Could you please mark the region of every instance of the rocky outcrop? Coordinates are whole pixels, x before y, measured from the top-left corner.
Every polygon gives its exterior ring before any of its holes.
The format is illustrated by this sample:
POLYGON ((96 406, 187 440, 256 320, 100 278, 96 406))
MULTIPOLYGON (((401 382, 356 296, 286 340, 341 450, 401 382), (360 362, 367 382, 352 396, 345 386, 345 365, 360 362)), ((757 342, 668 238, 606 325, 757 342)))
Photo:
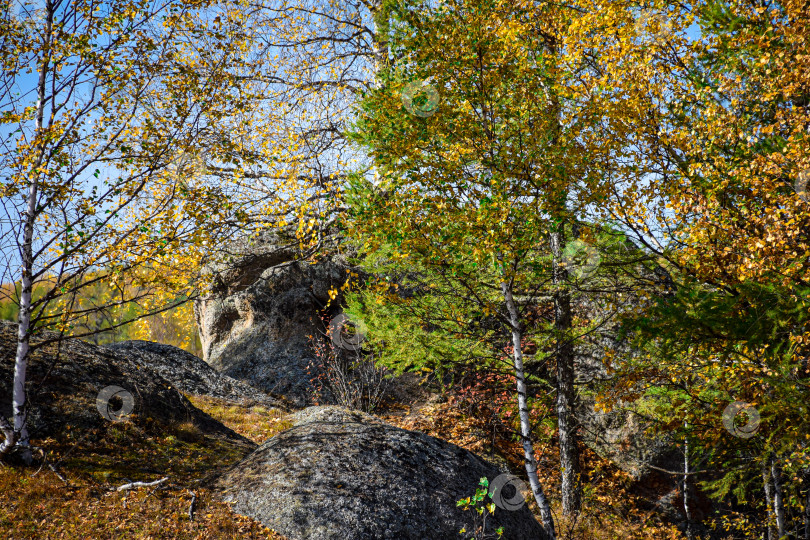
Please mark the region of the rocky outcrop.
POLYGON ((105 346, 111 350, 125 354, 169 382, 172 386, 187 395, 206 396, 248 405, 258 404, 278 408, 288 408, 282 399, 272 396, 241 381, 220 373, 195 355, 174 346, 141 340, 131 340, 105 346))
MULTIPOLYGON (((195 311, 206 361, 217 370, 270 392, 285 395, 297 406, 307 405, 309 384, 307 370, 312 355, 308 336, 324 331, 317 316, 329 302, 328 290, 344 284, 349 266, 345 258, 334 256, 325 258, 315 264, 298 261, 296 251, 280 237, 268 235, 256 241, 235 246, 230 262, 212 269, 214 285, 209 295, 195 303, 195 311)), ((616 410, 607 413, 597 410, 590 392, 594 381, 609 376, 602 360, 607 350, 613 350, 621 357, 635 354, 626 342, 619 339, 615 320, 609 320, 578 341, 576 354, 579 385, 581 396, 578 414, 585 442, 603 456, 613 461, 637 478, 641 478, 650 464, 662 467, 670 466, 670 447, 666 441, 651 439, 644 434, 645 423, 631 412, 616 410)), ((599 304, 604 298, 581 295, 575 300, 577 315, 593 321, 602 321, 611 310, 599 304)), ((330 316, 338 314, 340 297, 331 302, 330 316)), ((629 287, 624 302, 639 302, 629 287)), ((650 274, 647 280, 660 281, 665 278, 650 274)), ((616 283, 609 288, 619 291, 623 285, 616 283)))
MULTIPOLYGON (((636 412, 632 403, 614 403, 609 411, 597 406, 596 394, 610 385, 612 375, 604 360, 610 352, 616 362, 626 362, 639 353, 621 333, 616 318, 610 316, 611 308, 605 305, 608 295, 577 299, 578 315, 589 320, 594 326, 594 331, 587 333, 576 344, 576 368, 578 384, 577 417, 583 442, 598 454, 632 476, 635 481, 634 490, 648 505, 648 509, 683 527, 686 523, 679 507, 675 503, 679 492, 672 480, 678 476, 661 471, 679 471, 682 466, 682 452, 667 435, 650 435, 651 421, 636 412)), ((640 307, 643 300, 630 289, 613 297, 614 304, 623 302, 628 306, 640 307)), ((656 280, 666 281, 649 272, 646 277, 652 282, 656 280)), ((613 290, 622 291, 621 287, 613 283, 613 290)))
MULTIPOLYGON (((317 316, 329 304, 329 316, 339 313, 340 297, 330 302, 329 289, 344 284, 350 267, 345 258, 337 256, 325 257, 315 264, 299 261, 294 249, 277 237, 265 236, 260 241, 235 247, 231 261, 212 270, 214 285, 210 293, 194 305, 206 361, 217 370, 270 392, 286 396, 297 406, 308 405, 309 377, 307 371, 312 356, 308 336, 324 331, 317 316)), ((630 305, 641 301, 631 286, 618 281, 607 285, 605 294, 578 296, 574 301, 577 316, 594 323, 595 329, 578 340, 576 347, 579 404, 577 415, 583 440, 599 454, 633 475, 636 480, 644 482, 647 475, 656 475, 655 468, 674 469, 678 467, 677 450, 665 438, 651 438, 645 434, 646 422, 633 412, 619 408, 604 413, 595 406, 594 392, 599 383, 611 376, 603 361, 607 350, 615 351, 617 359, 628 358, 636 353, 620 335, 607 300, 630 305)), ((657 276, 657 271, 644 276, 647 282, 666 282, 667 276, 657 276)))
MULTIPOLYGON (((316 540, 433 539, 465 538, 458 532, 463 528, 471 529, 473 512, 457 508, 456 501, 474 493, 480 478, 485 477, 492 481, 503 473, 498 468, 464 449, 424 434, 396 428, 372 416, 336 407, 312 407, 293 415, 294 426, 273 437, 215 482, 226 501, 233 502, 235 511, 252 517, 293 540, 304 539, 316 540)), ((506 539, 543 539, 543 532, 525 504, 516 504, 514 511, 496 507, 492 527, 503 526, 506 539)), ((506 487, 503 494, 512 502, 516 494, 506 487)))
POLYGON ((583 441, 598 454, 631 475, 636 480, 643 480, 647 474, 659 475, 653 467, 677 470, 681 465, 677 449, 672 442, 663 436, 655 437, 646 434, 646 429, 650 427, 650 423, 630 409, 616 407, 609 411, 602 411, 597 408, 593 396, 580 396, 580 403, 577 411, 580 422, 583 441))
POLYGON ((307 367, 312 358, 309 336, 325 331, 318 316, 328 305, 332 305, 330 316, 337 313, 340 298, 330 302, 329 291, 346 283, 349 266, 345 258, 339 255, 324 257, 315 263, 299 260, 296 250, 275 236, 265 236, 258 240, 235 248, 230 262, 211 268, 213 285, 209 293, 195 303, 195 315, 203 348, 204 360, 220 372, 245 381, 267 392, 284 396, 300 407, 308 403, 309 383, 307 367))
MULTIPOLYGON (((36 347, 29 359, 27 385, 29 406, 28 430, 32 439, 65 436, 66 429, 92 439, 91 433, 102 433, 112 423, 127 417, 158 426, 190 422, 206 434, 230 441, 247 452, 255 445, 193 406, 173 383, 163 378, 151 368, 152 359, 136 351, 97 346, 75 339, 56 341, 59 336, 45 331, 31 342, 36 347), (43 340, 55 340, 51 345, 38 346, 43 340)), ((0 413, 10 418, 15 346, 16 324, 0 320, 0 413)))

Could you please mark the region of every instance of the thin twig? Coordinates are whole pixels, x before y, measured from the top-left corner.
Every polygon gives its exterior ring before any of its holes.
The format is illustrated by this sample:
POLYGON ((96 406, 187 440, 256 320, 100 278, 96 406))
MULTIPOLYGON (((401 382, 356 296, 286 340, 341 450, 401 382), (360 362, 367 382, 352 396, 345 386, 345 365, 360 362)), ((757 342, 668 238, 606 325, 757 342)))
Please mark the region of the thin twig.
POLYGON ((141 488, 146 487, 150 487, 159 485, 168 480, 168 476, 161 479, 151 482, 133 482, 119 486, 113 490, 118 492, 141 488))
POLYGON ((57 477, 58 478, 66 484, 69 485, 70 483, 65 476, 60 473, 56 468, 54 465, 49 462, 46 463, 48 467, 57 477))
POLYGON ((190 504, 188 511, 189 520, 192 521, 194 520, 194 516, 196 508, 197 497, 196 492, 192 492, 192 496, 190 504))

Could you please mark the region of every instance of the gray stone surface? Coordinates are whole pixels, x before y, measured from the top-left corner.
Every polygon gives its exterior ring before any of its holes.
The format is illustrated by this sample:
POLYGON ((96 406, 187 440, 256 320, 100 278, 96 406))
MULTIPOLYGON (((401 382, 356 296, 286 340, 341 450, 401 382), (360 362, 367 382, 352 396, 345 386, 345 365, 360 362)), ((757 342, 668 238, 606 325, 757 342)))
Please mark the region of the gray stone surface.
POLYGON ((157 374, 187 395, 207 396, 248 405, 257 404, 286 409, 286 404, 280 399, 276 398, 241 381, 220 373, 195 355, 174 346, 141 340, 130 340, 106 346, 111 350, 124 353, 157 374))
MULTIPOLYGON (((424 434, 394 427, 366 414, 337 407, 311 407, 293 415, 294 426, 273 437, 217 480, 215 485, 227 501, 233 502, 235 511, 255 518, 293 540, 451 539, 466 537, 458 532, 472 524, 471 512, 463 512, 455 502, 474 493, 481 477, 493 480, 502 473, 498 468, 464 449, 424 434)), ((519 510, 496 509, 492 526, 503 526, 505 539, 543 539, 543 531, 524 504, 519 510)))
MULTIPOLYGON (((329 301, 328 290, 344 284, 349 266, 344 257, 336 256, 326 257, 316 264, 296 261, 296 252, 278 236, 265 236, 254 242, 233 247, 232 261, 212 269, 215 285, 209 295, 196 302, 195 311, 206 361, 217 370, 269 392, 284 396, 300 407, 310 404, 307 366, 312 358, 308 337, 324 330, 316 316, 329 301)), ((618 359, 636 354, 625 341, 619 339, 616 321, 610 321, 577 342, 576 351, 580 399, 577 412, 584 442, 639 480, 649 471, 649 465, 664 467, 677 466, 671 444, 667 440, 645 436, 646 421, 631 412, 619 408, 606 413, 596 409, 592 395, 593 382, 610 376, 602 361, 607 350, 616 350, 618 359)), ((578 315, 600 322, 611 309, 599 304, 609 295, 597 295, 592 300, 580 295, 574 303, 578 315)), ((624 301, 631 304, 641 302, 629 287, 624 301)), ((331 304, 330 316, 339 313, 340 297, 331 304)), ((646 278, 651 281, 667 279, 650 273, 646 278)))
MULTIPOLYGON (((310 388, 307 367, 312 358, 309 336, 325 330, 318 316, 328 305, 330 288, 339 288, 345 283, 349 266, 344 257, 337 255, 324 257, 315 263, 297 260, 296 252, 277 237, 267 236, 248 245, 235 248, 231 261, 211 269, 214 285, 209 293, 195 303, 195 315, 201 338, 204 360, 220 372, 245 381, 267 392, 284 396, 297 406, 308 405, 310 388)), ((330 316, 339 313, 340 297, 331 303, 330 316)))
MULTIPOLYGON (((58 335, 45 331, 31 342, 36 348, 30 356, 28 370, 29 431, 32 438, 42 439, 51 436, 63 436, 68 425, 73 432, 85 433, 109 426, 110 420, 102 416, 97 401, 100 392, 110 386, 121 387, 132 399, 131 417, 141 420, 149 419, 160 425, 190 422, 206 433, 230 440, 237 445, 250 450, 255 445, 193 406, 172 383, 149 367, 153 359, 135 350, 117 349, 93 345, 76 339, 65 339, 60 343, 39 347, 40 340, 56 340, 58 335)), ((16 324, 0 320, 0 414, 11 417, 11 395, 14 366, 16 324)))
MULTIPOLYGON (((600 325, 598 331, 585 336, 575 345, 577 378, 579 391, 577 413, 583 441, 601 456, 609 460, 638 480, 643 480, 648 473, 657 474, 650 466, 674 469, 680 468, 680 455, 676 447, 664 436, 648 436, 649 421, 634 412, 629 405, 618 403, 609 411, 604 411, 596 407, 594 391, 601 385, 609 384, 611 374, 604 361, 607 351, 613 351, 617 362, 622 362, 638 354, 627 341, 619 337, 620 333, 616 320, 609 320, 606 324, 600 325)), ((603 320, 608 309, 595 301, 587 302, 580 301, 578 305, 579 314, 596 321, 603 320)), ((627 295, 627 301, 636 306, 641 301, 634 296, 627 295)))

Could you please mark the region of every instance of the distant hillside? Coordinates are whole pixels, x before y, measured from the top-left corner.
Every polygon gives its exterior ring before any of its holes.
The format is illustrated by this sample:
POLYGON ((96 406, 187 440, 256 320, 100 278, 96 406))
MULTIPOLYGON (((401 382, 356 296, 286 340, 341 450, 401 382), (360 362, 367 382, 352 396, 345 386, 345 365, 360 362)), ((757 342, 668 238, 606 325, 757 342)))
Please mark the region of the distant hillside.
MULTIPOLYGON (((74 326, 71 336, 93 332, 93 335, 81 339, 97 345, 102 345, 131 340, 147 340, 174 346, 198 356, 202 356, 202 349, 196 329, 191 301, 161 313, 140 318, 147 310, 137 303, 131 302, 123 306, 91 313, 74 326), (122 321, 136 319, 136 321, 121 327, 112 328, 122 321)), ((106 304, 121 293, 102 282, 93 286, 82 289, 75 301, 75 309, 106 304)), ((18 315, 18 302, 20 287, 19 282, 15 284, 7 283, 0 284, 0 320, 16 322, 18 315)), ((34 287, 34 299, 40 298, 47 288, 42 283, 34 287)), ((55 310, 62 306, 53 306, 55 310)))

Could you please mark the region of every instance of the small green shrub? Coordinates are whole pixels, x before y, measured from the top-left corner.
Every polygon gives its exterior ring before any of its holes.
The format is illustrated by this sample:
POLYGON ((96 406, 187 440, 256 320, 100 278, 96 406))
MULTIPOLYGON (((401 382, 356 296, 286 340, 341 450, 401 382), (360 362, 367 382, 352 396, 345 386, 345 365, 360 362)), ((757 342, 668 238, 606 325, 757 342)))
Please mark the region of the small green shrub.
POLYGON ((494 514, 496 505, 492 502, 485 502, 487 497, 492 498, 489 492, 489 483, 487 478, 484 477, 480 479, 479 484, 474 495, 462 499, 457 502, 457 506, 472 513, 473 523, 471 532, 464 527, 458 532, 466 538, 470 538, 476 540, 483 540, 493 538, 501 538, 503 534, 503 527, 499 527, 493 532, 487 532, 488 518, 494 514))

